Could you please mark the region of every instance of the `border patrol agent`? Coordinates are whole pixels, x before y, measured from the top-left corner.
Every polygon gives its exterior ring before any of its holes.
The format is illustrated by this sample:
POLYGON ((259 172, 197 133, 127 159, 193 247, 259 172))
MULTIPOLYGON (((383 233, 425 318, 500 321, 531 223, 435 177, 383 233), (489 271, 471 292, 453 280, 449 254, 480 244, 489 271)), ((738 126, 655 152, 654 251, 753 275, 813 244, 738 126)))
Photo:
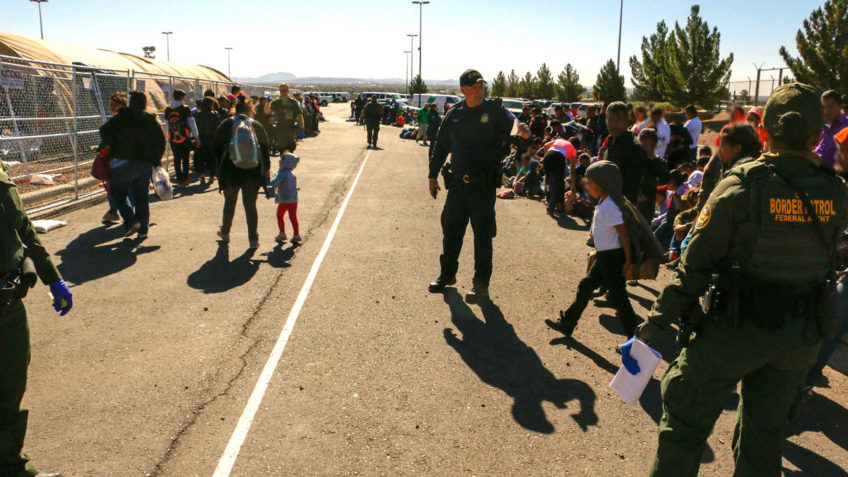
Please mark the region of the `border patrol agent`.
POLYGON ((500 99, 485 99, 485 81, 478 71, 469 68, 460 77, 460 87, 465 99, 450 109, 443 119, 429 163, 429 191, 435 200, 440 189, 437 179, 448 155, 451 154, 450 173, 445 175, 445 186, 448 190, 441 218, 443 234, 443 251, 440 257, 441 275, 428 286, 431 292, 442 292, 446 286, 455 284, 459 256, 469 219, 474 233, 475 269, 472 292, 466 296, 468 301, 483 301, 489 299, 488 288, 492 270, 492 240, 496 233, 495 207, 496 191, 500 181, 500 162, 505 153, 505 148, 515 120, 514 116, 503 107, 500 99))
MULTIPOLYGON (((848 223, 848 191, 844 182, 822 164, 820 158, 810 151, 817 141, 823 122, 822 106, 813 87, 794 82, 775 89, 765 106, 764 123, 771 152, 735 168, 718 184, 696 222, 694 234, 669 285, 664 290, 635 337, 651 344, 674 319, 688 314, 706 290, 701 321, 690 344, 683 349, 662 379, 663 415, 659 425, 659 443, 651 476, 696 476, 707 438, 737 383, 742 382, 737 422, 732 442, 736 476, 779 477, 784 432, 799 403, 805 376, 816 360, 823 336, 830 335, 836 315, 829 306, 835 287, 834 261, 836 240, 848 223)), ((622 345, 622 359, 629 371, 635 372, 628 342, 622 345)))
POLYGON ((63 316, 72 308, 72 295, 40 241, 22 206, 16 187, 4 165, 0 164, 0 475, 15 477, 22 476, 56 477, 58 473, 38 473, 29 466, 27 457, 21 453, 26 432, 28 412, 19 408, 25 391, 28 365, 30 356, 29 332, 25 308, 22 300, 39 278, 49 286, 54 299, 53 308, 63 316))

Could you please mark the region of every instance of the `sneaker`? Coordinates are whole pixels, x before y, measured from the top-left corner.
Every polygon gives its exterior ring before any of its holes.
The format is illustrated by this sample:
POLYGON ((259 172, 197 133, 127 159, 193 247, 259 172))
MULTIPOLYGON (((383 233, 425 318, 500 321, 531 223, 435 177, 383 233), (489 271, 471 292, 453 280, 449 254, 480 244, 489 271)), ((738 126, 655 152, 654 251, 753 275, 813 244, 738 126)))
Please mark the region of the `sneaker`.
POLYGON ((450 276, 448 277, 441 275, 434 281, 429 284, 429 292, 434 293, 442 292, 448 286, 454 285, 456 282, 456 276, 450 276))
POLYGON ((297 234, 292 237, 291 243, 296 244, 302 242, 302 239, 300 235, 298 234, 297 234))
POLYGON ((249 242, 249 249, 254 250, 258 249, 260 245, 258 240, 252 240, 250 241, 249 242))
POLYGON ((107 224, 120 222, 120 217, 117 211, 107 211, 102 218, 102 223, 107 224))
POLYGON ((217 234, 221 242, 225 243, 229 243, 230 239, 229 234, 225 234, 221 231, 220 227, 217 233, 217 234))
POLYGON ((124 236, 126 238, 128 238, 137 233, 141 226, 139 222, 137 222, 128 228, 124 236))
POLYGON ((370 144, 365 148, 369 150, 373 148, 372 147, 370 144))
POLYGON ((285 242, 287 239, 287 238, 286 234, 282 233, 280 233, 275 239, 276 242, 281 243, 285 242))

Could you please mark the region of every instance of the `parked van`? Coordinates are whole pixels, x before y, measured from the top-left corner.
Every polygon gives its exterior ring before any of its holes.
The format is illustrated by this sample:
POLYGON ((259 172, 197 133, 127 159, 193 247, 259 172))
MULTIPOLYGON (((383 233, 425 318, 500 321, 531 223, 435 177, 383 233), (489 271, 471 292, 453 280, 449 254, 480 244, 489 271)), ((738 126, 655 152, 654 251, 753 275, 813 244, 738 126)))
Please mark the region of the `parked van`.
POLYGON ((370 97, 375 96, 378 100, 383 99, 398 100, 402 100, 403 96, 399 93, 383 92, 363 92, 362 95, 364 99, 368 100, 370 97))
POLYGON ((337 98, 337 102, 347 102, 351 100, 351 94, 348 92, 334 92, 330 93, 336 98, 337 98))
POLYGON ((444 109, 445 105, 447 104, 449 108, 462 101, 461 97, 452 95, 434 94, 420 94, 422 95, 415 94, 409 102, 410 106, 420 108, 426 104, 437 104, 440 111, 444 109))

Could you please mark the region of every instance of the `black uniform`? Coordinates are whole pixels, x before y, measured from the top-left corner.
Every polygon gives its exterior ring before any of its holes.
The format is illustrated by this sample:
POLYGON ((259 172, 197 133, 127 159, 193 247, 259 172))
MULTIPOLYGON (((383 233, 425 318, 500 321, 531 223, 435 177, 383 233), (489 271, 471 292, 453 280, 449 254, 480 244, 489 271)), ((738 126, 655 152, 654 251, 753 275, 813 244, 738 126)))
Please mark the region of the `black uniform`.
POLYGON ((500 164, 515 118, 510 112, 503 107, 500 100, 486 99, 482 105, 470 109, 463 100, 450 109, 443 119, 429 163, 429 179, 436 179, 449 153, 451 154, 451 166, 452 172, 441 220, 443 232, 443 251, 440 258, 442 277, 454 277, 457 271, 459 255, 469 219, 474 233, 475 257, 475 268, 474 283, 487 287, 492 273, 492 238, 496 235, 495 206, 496 191, 500 178, 500 164))
POLYGON ((369 145, 376 147, 380 128, 380 121, 383 111, 383 106, 373 101, 365 105, 362 114, 362 118, 365 123, 367 131, 367 140, 369 145))

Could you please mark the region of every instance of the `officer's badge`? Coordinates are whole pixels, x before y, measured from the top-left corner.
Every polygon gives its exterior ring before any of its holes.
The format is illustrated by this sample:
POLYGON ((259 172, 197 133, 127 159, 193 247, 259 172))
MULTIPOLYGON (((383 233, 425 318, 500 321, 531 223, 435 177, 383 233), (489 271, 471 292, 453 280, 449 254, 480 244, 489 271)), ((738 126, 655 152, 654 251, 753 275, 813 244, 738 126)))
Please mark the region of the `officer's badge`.
POLYGON ((485 124, 486 123, 489 121, 489 116, 487 113, 483 113, 481 117, 481 123, 485 124))
POLYGON ((699 216, 695 225, 695 230, 700 230, 707 226, 711 218, 711 209, 710 205, 706 205, 702 210, 699 216))

